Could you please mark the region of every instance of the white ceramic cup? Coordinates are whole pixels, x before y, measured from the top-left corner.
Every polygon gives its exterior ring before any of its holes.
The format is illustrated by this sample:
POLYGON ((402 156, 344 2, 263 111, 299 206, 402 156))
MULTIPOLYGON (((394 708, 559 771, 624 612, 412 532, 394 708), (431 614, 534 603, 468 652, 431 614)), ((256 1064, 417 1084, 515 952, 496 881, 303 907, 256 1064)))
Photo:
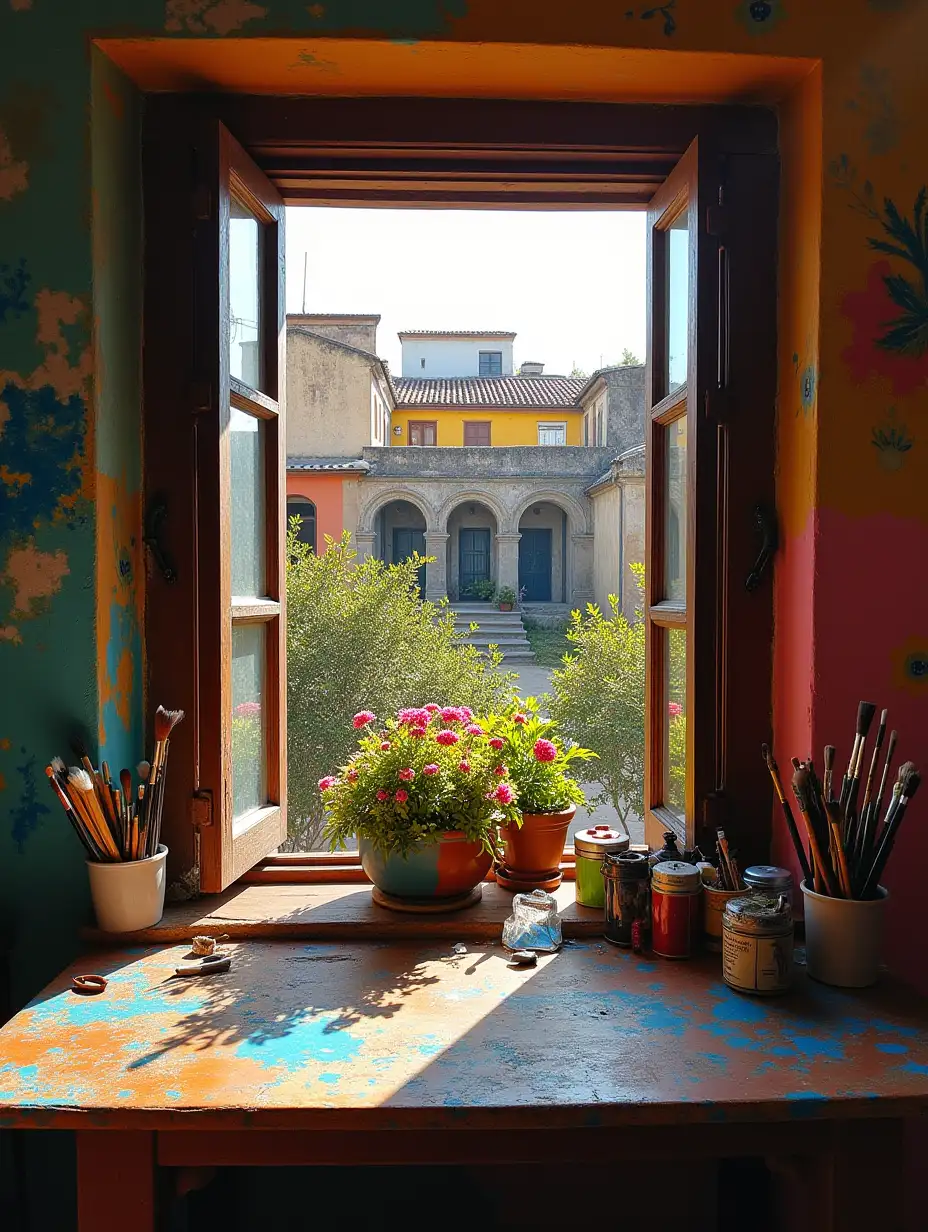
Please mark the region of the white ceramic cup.
POLYGON ((92 898, 98 925, 103 931, 117 933, 130 932, 153 926, 160 920, 163 913, 165 891, 167 846, 160 844, 155 855, 142 860, 111 863, 87 861, 92 898))
POLYGON ((862 988, 874 984, 879 975, 882 958, 884 923, 888 892, 880 885, 876 899, 860 901, 841 899, 819 894, 803 883, 806 953, 808 974, 820 982, 839 987, 862 988))

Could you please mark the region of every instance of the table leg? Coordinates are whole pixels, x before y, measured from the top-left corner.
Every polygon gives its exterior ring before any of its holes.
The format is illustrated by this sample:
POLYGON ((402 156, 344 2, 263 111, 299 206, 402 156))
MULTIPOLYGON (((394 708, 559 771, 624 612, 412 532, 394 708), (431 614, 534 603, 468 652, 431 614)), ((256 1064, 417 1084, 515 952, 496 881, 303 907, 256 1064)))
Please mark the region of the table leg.
POLYGON ((154 1133, 142 1131, 79 1130, 77 1136, 78 1232, 155 1232, 155 1209, 156 1171, 154 1133))

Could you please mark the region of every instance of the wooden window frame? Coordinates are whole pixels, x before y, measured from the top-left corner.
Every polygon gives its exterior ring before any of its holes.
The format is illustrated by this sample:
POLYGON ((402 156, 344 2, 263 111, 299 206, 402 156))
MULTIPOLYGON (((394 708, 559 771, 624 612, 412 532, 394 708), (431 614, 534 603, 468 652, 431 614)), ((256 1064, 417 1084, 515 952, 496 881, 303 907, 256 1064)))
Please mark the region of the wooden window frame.
POLYGON ((502 351, 478 351, 478 377, 491 377, 503 375, 502 369, 503 355, 502 351), (484 360, 487 360, 487 368, 493 365, 489 362, 495 358, 498 358, 499 364, 499 372, 483 372, 484 360))
POLYGON ((298 493, 288 493, 286 499, 288 527, 290 516, 298 516, 295 511, 291 512, 290 505, 306 504, 312 507, 313 529, 312 543, 308 545, 315 554, 317 550, 318 538, 318 511, 316 503, 310 498, 298 493))
POLYGON ((412 441, 413 429, 422 430, 432 428, 435 439, 432 446, 437 446, 438 442, 438 422, 431 420, 409 420, 407 426, 407 434, 408 444, 413 447, 430 447, 412 441))
POLYGON ((488 447, 492 445, 492 421, 487 420, 485 421, 465 421, 463 426, 464 432, 464 445, 474 447, 488 447), (485 433, 481 432, 480 435, 486 435, 486 441, 475 442, 467 440, 468 434, 477 428, 486 430, 485 433))
MULTIPOLYGON (((716 691, 711 753, 714 787, 701 802, 712 821, 726 816, 746 858, 767 858, 771 805, 769 784, 755 749, 769 734, 769 704, 756 705, 758 692, 770 698, 772 609, 769 581, 748 598, 737 576, 756 553, 751 508, 764 500, 773 508, 773 412, 776 384, 777 123, 775 115, 762 107, 600 104, 498 100, 390 99, 282 98, 218 94, 149 96, 146 145, 154 126, 176 136, 191 113, 224 120, 288 204, 587 209, 644 208, 695 137, 708 140, 734 171, 728 179, 742 200, 723 248, 736 252, 742 240, 748 257, 727 267, 731 290, 752 278, 752 313, 732 313, 728 346, 729 384, 710 409, 719 432, 709 483, 700 472, 700 499, 721 501, 728 515, 718 532, 717 549, 725 564, 715 577, 716 623, 723 652, 712 657, 716 691), (725 657, 736 645, 737 661, 725 657)), ((190 430, 189 415, 166 415, 155 407, 189 405, 192 364, 190 313, 175 311, 192 255, 189 235, 175 226, 168 232, 150 208, 146 215, 146 259, 174 272, 174 279, 146 280, 146 316, 170 302, 177 318, 154 339, 146 329, 146 503, 169 491, 169 547, 180 562, 177 588, 166 598, 156 578, 149 588, 147 640, 152 693, 193 709, 190 648, 178 646, 168 632, 172 622, 194 618, 184 569, 185 535, 194 503, 188 476, 178 473, 176 447, 190 430)), ((185 819, 204 815, 201 808, 190 809, 189 784, 196 781, 198 750, 179 747, 172 753, 171 797, 175 800, 174 868, 196 863, 195 829, 185 819)), ((155 201, 189 211, 189 187, 165 179, 155 201)), ((178 162, 166 145, 145 151, 148 181, 178 162)))

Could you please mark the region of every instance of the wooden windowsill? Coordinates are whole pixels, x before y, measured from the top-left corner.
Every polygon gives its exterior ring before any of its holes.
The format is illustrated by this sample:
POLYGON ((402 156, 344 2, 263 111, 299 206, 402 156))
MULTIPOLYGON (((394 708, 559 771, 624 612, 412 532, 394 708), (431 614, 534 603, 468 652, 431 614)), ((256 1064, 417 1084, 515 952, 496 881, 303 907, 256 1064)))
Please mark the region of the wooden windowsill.
MULTIPOLYGON (((512 895, 493 882, 485 882, 481 903, 463 910, 435 916, 406 914, 380 907, 372 902, 370 884, 307 884, 235 884, 223 893, 168 907, 161 921, 151 928, 128 934, 111 934, 92 927, 84 930, 84 938, 93 942, 176 943, 197 935, 226 936, 236 939, 254 938, 303 939, 338 941, 389 941, 406 939, 437 938, 486 941, 499 939, 503 923, 512 911, 512 895)), ((593 937, 603 933, 604 918, 602 911, 581 907, 575 903, 575 883, 566 881, 555 892, 565 938, 593 937)))

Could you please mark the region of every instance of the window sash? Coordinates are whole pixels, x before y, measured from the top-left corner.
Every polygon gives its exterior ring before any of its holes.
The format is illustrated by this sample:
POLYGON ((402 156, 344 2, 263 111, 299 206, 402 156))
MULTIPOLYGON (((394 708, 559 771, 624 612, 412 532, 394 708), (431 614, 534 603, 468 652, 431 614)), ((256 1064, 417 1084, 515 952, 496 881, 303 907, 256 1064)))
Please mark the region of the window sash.
POLYGON ((464 446, 481 446, 485 447, 491 445, 491 426, 490 422, 465 421, 464 426, 464 446))
POLYGON ((437 442, 437 421, 410 421, 408 425, 408 442, 410 446, 435 446, 437 442))
POLYGON ((479 352, 479 375, 482 377, 502 375, 502 351, 495 351, 493 352, 479 352))
POLYGON ((563 422, 554 422, 548 423, 538 422, 538 444, 550 446, 566 445, 567 424, 563 422), (547 439, 551 437, 556 439, 547 439))

